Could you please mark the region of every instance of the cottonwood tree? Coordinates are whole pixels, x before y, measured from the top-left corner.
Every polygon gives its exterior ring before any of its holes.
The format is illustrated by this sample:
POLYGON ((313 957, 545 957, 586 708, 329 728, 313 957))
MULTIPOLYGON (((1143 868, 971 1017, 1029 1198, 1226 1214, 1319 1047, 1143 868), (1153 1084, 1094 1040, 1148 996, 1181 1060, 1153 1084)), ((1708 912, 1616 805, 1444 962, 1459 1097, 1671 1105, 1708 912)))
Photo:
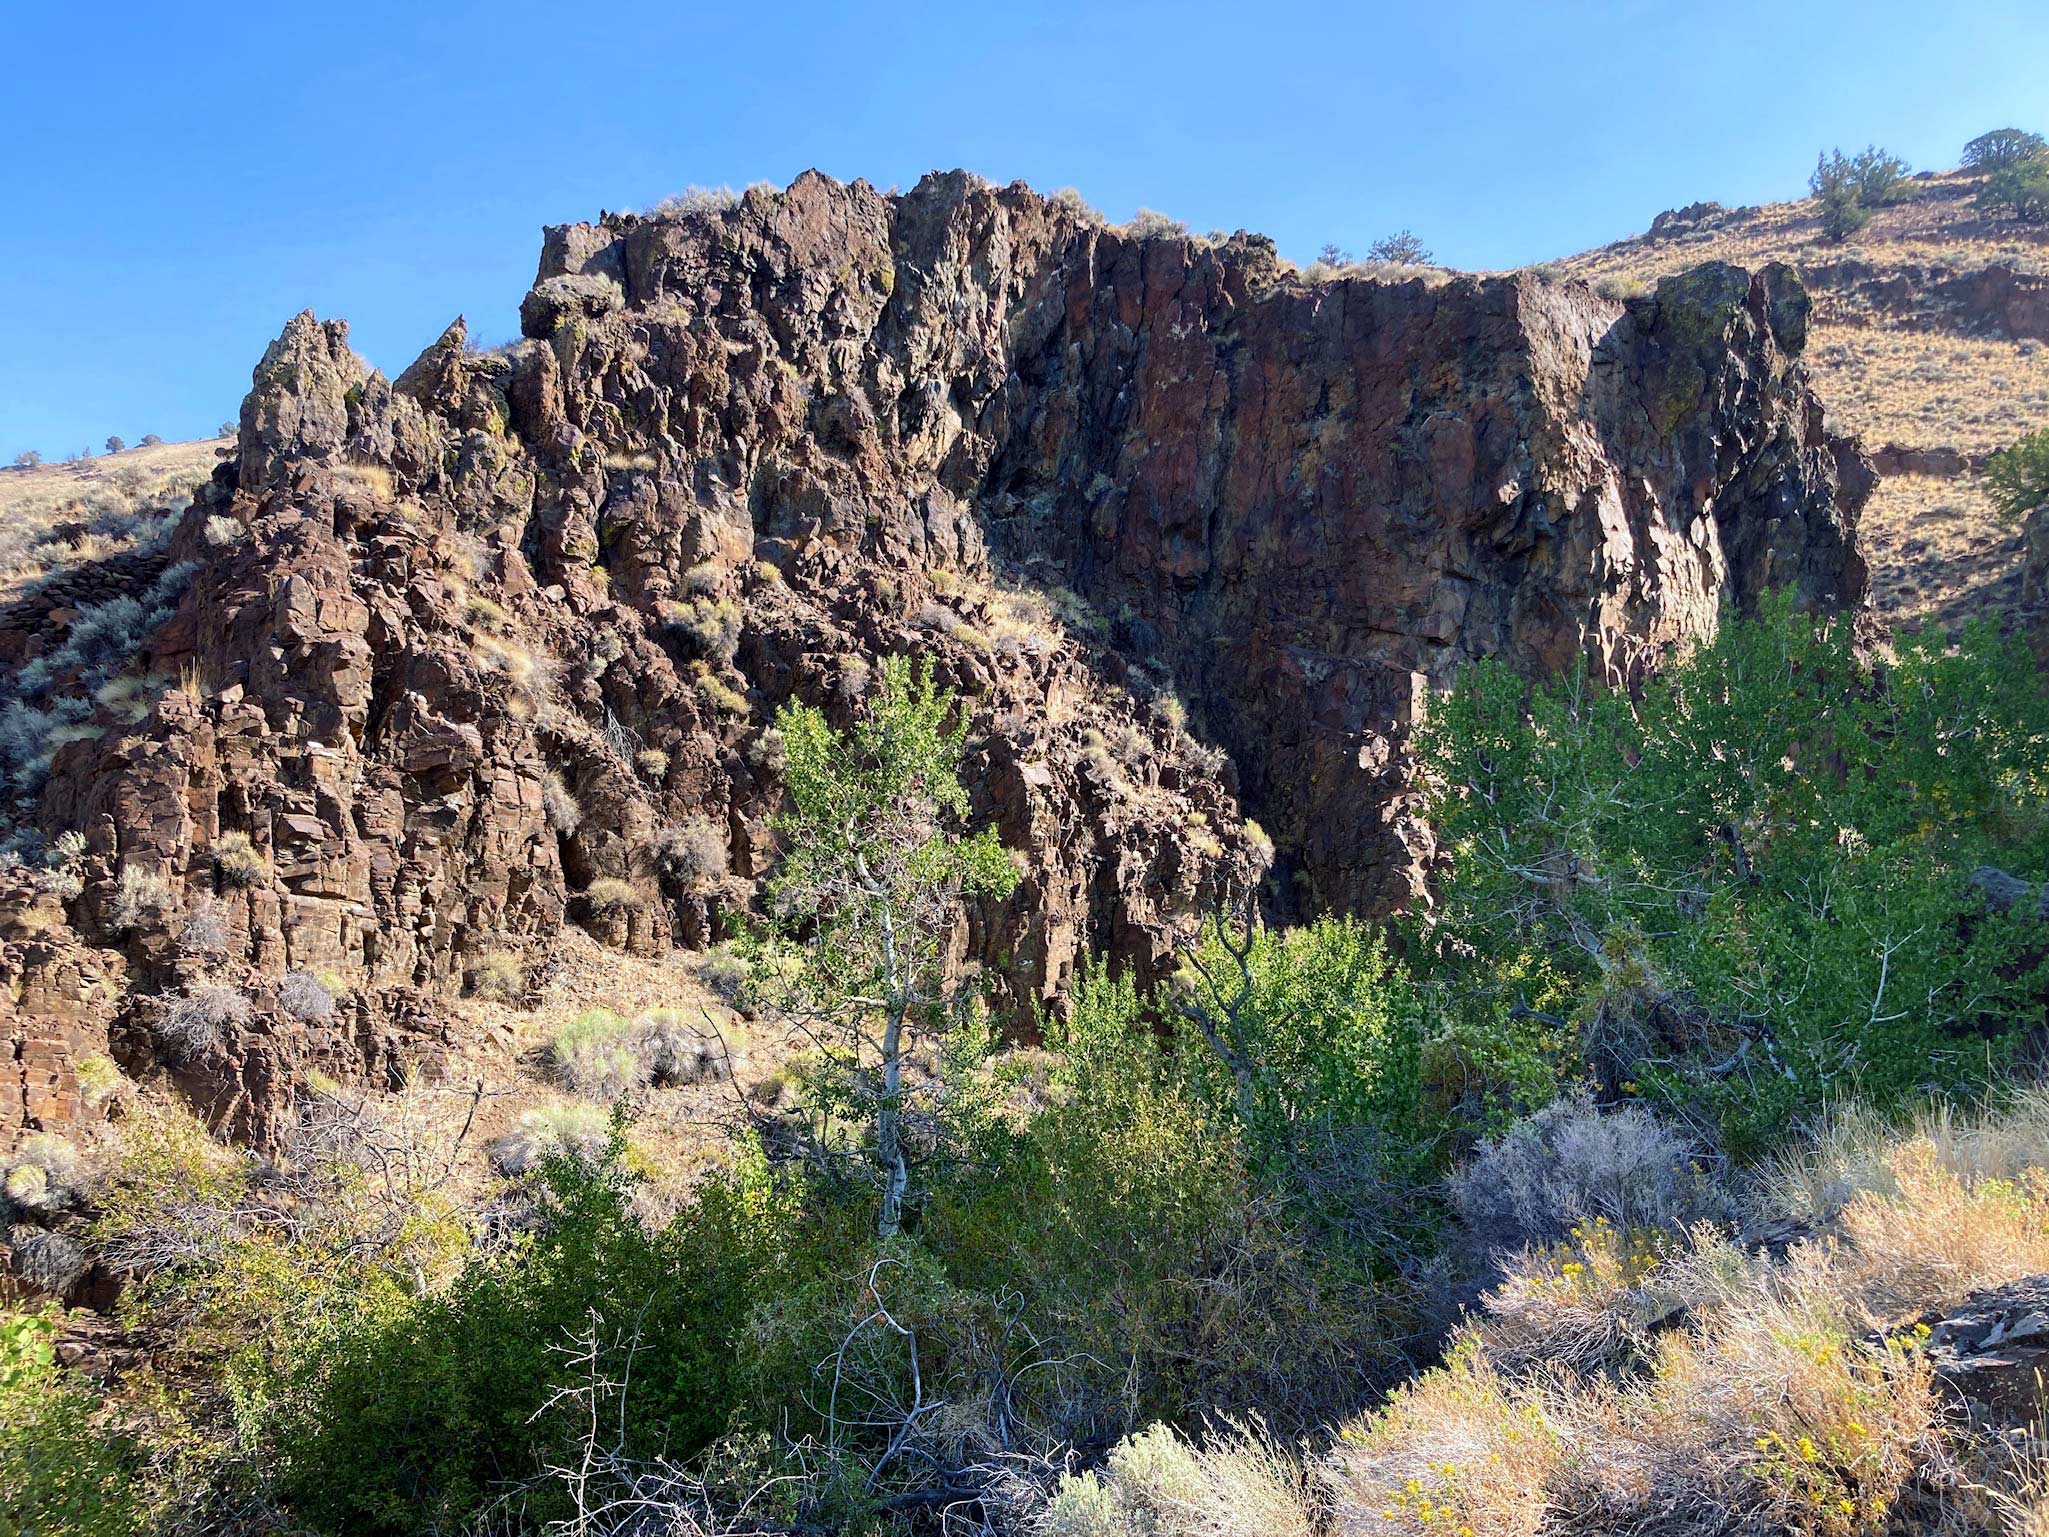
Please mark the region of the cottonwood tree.
POLYGON ((770 888, 772 933, 759 970, 771 1003, 810 1034, 827 1066, 833 1108, 873 1117, 873 1159, 883 1187, 877 1232, 889 1237, 901 1223, 911 1161, 906 1122, 915 1115, 922 1130, 936 1124, 937 1085, 916 1104, 905 1083, 906 1056, 916 1039, 943 1037, 955 1015, 945 975, 945 952, 963 903, 968 897, 1008 895, 1019 877, 993 829, 962 835, 969 802, 958 775, 965 729, 952 695, 934 684, 930 664, 886 658, 867 715, 842 734, 817 709, 792 701, 775 721, 785 743, 789 808, 775 823, 785 851, 770 888))

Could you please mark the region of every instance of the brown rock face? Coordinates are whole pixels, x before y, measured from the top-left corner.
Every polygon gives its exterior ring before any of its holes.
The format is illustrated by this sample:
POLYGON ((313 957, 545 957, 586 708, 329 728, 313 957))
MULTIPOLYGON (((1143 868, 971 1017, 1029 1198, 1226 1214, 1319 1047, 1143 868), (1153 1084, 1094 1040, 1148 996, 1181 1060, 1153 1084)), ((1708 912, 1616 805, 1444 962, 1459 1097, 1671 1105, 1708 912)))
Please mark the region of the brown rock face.
POLYGON ((342 324, 299 316, 265 355, 242 413, 240 448, 189 513, 167 558, 195 565, 181 605, 129 669, 178 681, 134 724, 110 716, 58 751, 36 815, 44 831, 84 834, 86 880, 69 922, 132 966, 140 988, 115 1036, 149 1040, 150 999, 190 979, 175 919, 210 898, 252 989, 292 967, 336 972, 352 991, 348 1027, 295 1032, 267 1012, 183 1074, 257 1136, 289 1096, 296 1051, 368 1074, 432 1038, 431 1003, 501 953, 536 959, 565 920, 634 949, 714 939, 769 867, 780 766, 770 718, 792 696, 850 716, 878 652, 926 653, 972 708, 975 796, 1030 872, 1013 898, 973 914, 957 943, 1013 1000, 1058 999, 1085 949, 1156 969, 1176 925, 1269 860, 1250 814, 1277 845, 1279 906, 1385 912, 1417 893, 1428 839, 1405 813, 1403 737, 1420 701, 1468 658, 1498 654, 1535 673, 1585 657, 1615 682, 1776 586, 1828 607, 1861 603, 1866 580, 1853 535, 1870 465, 1826 428, 1800 368, 1806 296, 1787 269, 1699 268, 1626 307, 1532 277, 1305 284, 1260 239, 1133 238, 1029 192, 938 174, 897 198, 813 174, 729 209, 550 229, 518 346, 472 353, 460 321, 392 384, 353 356, 342 324), (122 869, 160 875, 173 895, 158 931, 115 928, 122 869), (706 823, 727 852, 723 872, 697 857, 706 823))

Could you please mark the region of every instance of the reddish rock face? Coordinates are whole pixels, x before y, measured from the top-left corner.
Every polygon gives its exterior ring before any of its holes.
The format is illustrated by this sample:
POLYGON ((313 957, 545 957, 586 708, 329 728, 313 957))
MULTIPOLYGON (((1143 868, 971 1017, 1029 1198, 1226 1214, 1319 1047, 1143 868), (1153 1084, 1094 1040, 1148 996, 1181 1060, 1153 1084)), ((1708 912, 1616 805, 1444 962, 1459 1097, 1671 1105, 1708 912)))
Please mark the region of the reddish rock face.
MULTIPOLYGON (((62 747, 34 815, 45 832, 85 835, 84 891, 67 905, 71 929, 134 973, 114 1034, 146 1066, 155 999, 192 974, 174 919, 210 897, 259 1011, 237 1036, 177 1070, 192 1092, 261 1137, 304 1062, 373 1073, 433 1045, 432 1005, 498 954, 537 960, 565 920, 637 950, 712 939, 770 868, 780 765, 770 718, 792 696, 850 717, 878 653, 928 653, 972 710, 974 795, 1029 871, 1014 897, 973 913, 957 942, 1013 1002, 1059 999, 1084 950, 1155 971, 1177 925, 1269 863, 1248 814, 1272 835, 1276 906, 1386 912, 1418 893, 1428 837, 1406 813, 1404 735, 1421 701, 1469 658, 1498 654, 1535 673, 1585 657, 1616 683, 1778 586, 1815 605, 1856 606, 1866 585, 1853 534, 1870 466, 1826 427, 1799 365, 1807 301, 1787 269, 1699 268, 1626 308, 1534 277, 1308 284, 1286 273, 1265 239, 1130 238, 1027 191, 938 174, 896 199, 814 174, 730 209, 551 229, 516 346, 472 353, 461 321, 391 384, 350 353, 343 324, 296 318, 258 366, 238 449, 184 520, 167 560, 194 564, 181 604, 129 670, 175 680, 143 718, 62 747), (353 990, 348 1022, 308 1032, 262 1004, 268 981, 294 966, 333 971, 353 990), (114 928, 121 870, 158 873, 173 893, 158 932, 114 928), (671 858, 663 834, 699 817, 726 834, 725 875, 671 858), (223 856, 244 833, 256 867, 223 856)), ((56 614, 51 635, 13 641, 0 615, 0 669, 62 639, 56 614)))

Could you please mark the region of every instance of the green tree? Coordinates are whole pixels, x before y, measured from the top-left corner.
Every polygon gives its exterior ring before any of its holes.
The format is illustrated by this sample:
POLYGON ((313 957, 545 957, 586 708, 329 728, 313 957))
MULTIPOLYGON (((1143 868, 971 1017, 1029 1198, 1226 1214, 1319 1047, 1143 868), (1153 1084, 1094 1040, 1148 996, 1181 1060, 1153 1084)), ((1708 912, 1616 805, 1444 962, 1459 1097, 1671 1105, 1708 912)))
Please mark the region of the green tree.
POLYGON ((1965 169, 1991 171, 2032 160, 2049 153, 2049 143, 2040 135, 2013 128, 2001 128, 1973 138, 1964 148, 1961 163, 1965 169))
POLYGON ((2025 648, 1979 627, 1952 650, 1944 640, 1905 640, 1882 668, 1860 655, 1848 624, 1818 621, 1776 600, 1756 622, 1726 622, 1715 640, 1670 665, 1636 697, 1592 687, 1584 674, 1531 689, 1504 666, 1477 665, 1431 713, 1419 739, 1434 782, 1432 819, 1453 866, 1416 948, 1453 992, 1488 986, 1503 957, 1534 954, 1563 985, 1552 1010, 1619 1079, 1715 1109, 1738 1141, 1762 1137, 1787 1118, 1850 1091, 1878 1101, 1977 1086, 2039 1016, 2043 958, 2029 922, 1986 911, 1969 878, 1981 862, 2039 880, 2049 859, 2049 710, 2025 648))
POLYGON ((162 445, 163 440, 159 434, 144 434, 140 441, 141 446, 145 447, 162 445))
POLYGON ((2039 222, 2049 217, 2049 157, 2038 157, 2029 160, 2003 165, 1991 172, 1977 194, 1976 205, 1982 212, 1995 213, 2004 208, 2022 222, 2039 222))
POLYGON ((1405 228, 1372 243, 1368 251, 1369 260, 1400 265, 1427 265, 1432 259, 1431 253, 1416 235, 1405 228))
POLYGON ((110 435, 106 440, 105 447, 108 454, 117 454, 123 452, 127 446, 124 440, 117 435, 110 435))
POLYGON ((1860 202, 1867 208, 1882 207, 1901 200, 1909 167, 1905 161, 1876 145, 1868 147, 1850 160, 1849 164, 1860 202))
POLYGON ((1856 163, 1837 149, 1833 154, 1824 153, 1818 159, 1816 169, 1810 179, 1810 189, 1819 203, 1822 233, 1829 241, 1842 242, 1868 225, 1871 214, 1861 195, 1856 163))
POLYGON ((2042 429, 2028 435, 1989 457, 1984 474, 1997 510, 2004 516, 2017 520, 2049 500, 2049 429, 2042 429))
POLYGON ((866 717, 842 734, 817 709, 791 701, 776 717, 786 747, 789 808, 775 824, 786 847, 769 891, 775 928, 764 974, 781 982, 769 995, 781 1010, 810 1029, 832 1079, 819 1085, 835 1109, 873 1120, 873 1160, 883 1185, 877 1232, 890 1237, 900 1226, 912 1158, 907 1123, 933 1144, 939 1131, 937 1086, 921 1101, 905 1089, 906 1052, 918 1037, 945 1039, 958 1026, 960 998, 946 986, 946 949, 966 898, 1008 895, 1018 874, 992 828, 967 837, 955 831, 970 809, 958 774, 966 725, 952 696, 934 684, 930 664, 893 656, 882 663, 878 692, 866 717))

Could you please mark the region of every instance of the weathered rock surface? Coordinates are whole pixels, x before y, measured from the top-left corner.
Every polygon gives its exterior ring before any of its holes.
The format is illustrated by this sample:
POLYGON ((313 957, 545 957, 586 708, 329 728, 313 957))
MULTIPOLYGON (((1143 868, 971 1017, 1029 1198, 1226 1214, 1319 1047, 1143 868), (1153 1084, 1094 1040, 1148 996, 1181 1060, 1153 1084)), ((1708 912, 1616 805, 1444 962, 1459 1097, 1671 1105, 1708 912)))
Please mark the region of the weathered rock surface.
MULTIPOLYGON (((1263 239, 1134 238, 1029 192, 936 173, 901 198, 811 175, 730 209, 550 229, 517 346, 474 353, 460 321, 392 384, 351 353, 344 324, 295 318, 258 365, 238 444, 163 556, 197 565, 181 605, 129 666, 159 692, 137 722, 105 709, 57 753, 34 817, 46 835, 83 834, 83 890, 65 906, 66 953, 125 981, 107 1008, 0 1000, 0 1025, 16 1042, 105 1038, 132 1072, 168 1071, 219 1118, 262 1138, 306 1067, 371 1076, 438 1049, 435 1004, 500 955, 536 962, 565 921, 636 950, 712 939, 768 869, 780 779, 772 711, 793 696, 851 715, 879 652, 927 653, 973 710, 974 796, 1029 872, 1014 897, 974 912, 956 946, 1013 1000, 1057 1000, 1085 949, 1156 970, 1188 915, 1265 868, 1271 834, 1279 906, 1384 912, 1418 894, 1429 841, 1406 813, 1404 735, 1421 700, 1469 658, 1499 654, 1535 674, 1584 656, 1616 683, 1778 586, 1817 606, 1857 606, 1866 586, 1853 532, 1871 467, 1827 426, 1800 367, 1807 297, 1789 269, 1697 268, 1627 306, 1534 278, 1302 282, 1263 239), (151 1029, 162 999, 204 974, 232 976, 261 1006, 197 1061, 172 1062, 151 1029), (348 1000, 331 1026, 297 1027, 263 1000, 288 968, 333 972, 348 1000), (725 874, 669 857, 664 835, 699 818, 725 836, 725 874), (166 907, 143 925, 120 922, 123 871, 164 882, 166 907), (207 901, 228 931, 224 955, 195 955, 179 925, 207 901), (550 774, 581 811, 550 816, 550 774)), ((65 998, 89 985, 26 941, 5 962, 65 998)), ((0 670, 62 639, 62 610, 0 647, 0 670)))
POLYGON ((2001 1287, 1974 1292, 1932 1324, 1927 1347, 1939 1380, 1951 1393, 1966 1401, 1978 1414, 2007 1425, 2027 1425, 2039 1416, 2049 1360, 2049 1276, 2035 1276, 2001 1287))

